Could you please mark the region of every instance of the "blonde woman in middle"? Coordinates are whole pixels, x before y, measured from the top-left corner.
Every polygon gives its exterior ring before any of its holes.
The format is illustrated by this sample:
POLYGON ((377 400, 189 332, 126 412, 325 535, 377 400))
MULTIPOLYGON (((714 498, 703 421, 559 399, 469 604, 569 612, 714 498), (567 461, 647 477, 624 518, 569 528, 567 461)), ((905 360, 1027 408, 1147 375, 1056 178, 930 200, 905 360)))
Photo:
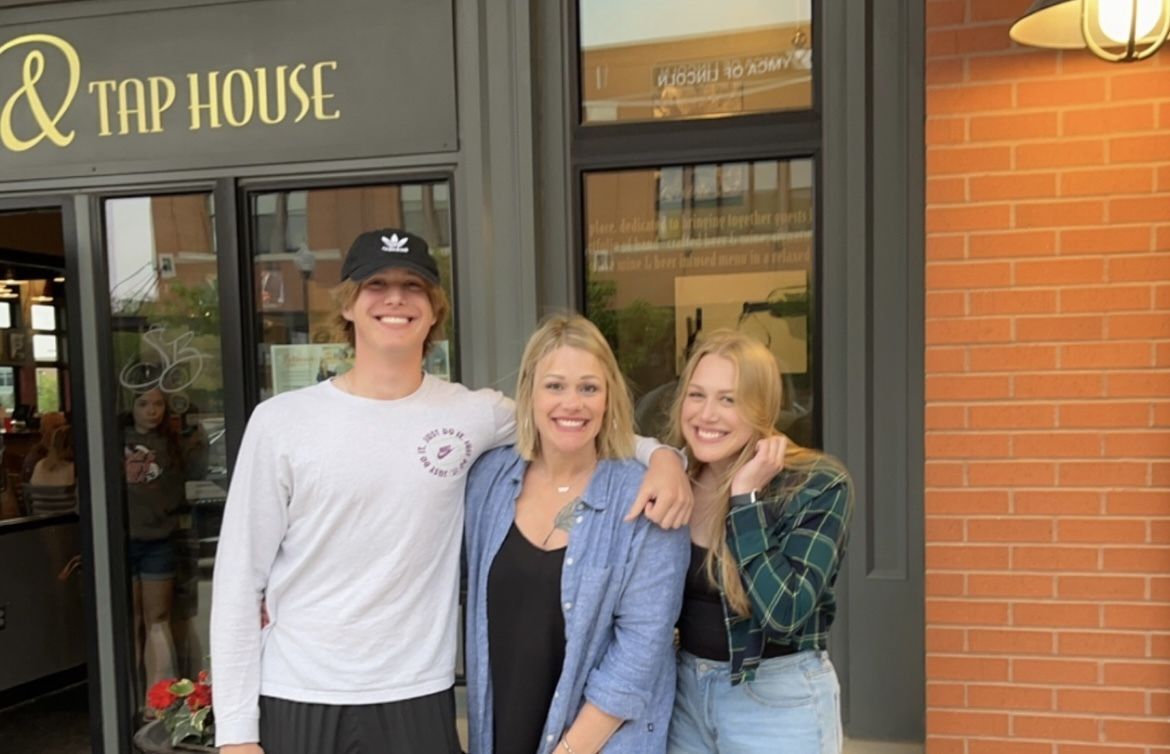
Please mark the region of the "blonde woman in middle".
POLYGON ((645 470, 633 460, 632 403, 612 352, 598 329, 582 316, 570 315, 548 318, 530 338, 521 361, 517 390, 517 444, 487 452, 471 470, 467 489, 466 538, 469 576, 467 604, 468 714, 471 754, 661 754, 665 749, 674 693, 673 627, 678 615, 688 554, 687 529, 663 530, 644 518, 625 520, 645 470))

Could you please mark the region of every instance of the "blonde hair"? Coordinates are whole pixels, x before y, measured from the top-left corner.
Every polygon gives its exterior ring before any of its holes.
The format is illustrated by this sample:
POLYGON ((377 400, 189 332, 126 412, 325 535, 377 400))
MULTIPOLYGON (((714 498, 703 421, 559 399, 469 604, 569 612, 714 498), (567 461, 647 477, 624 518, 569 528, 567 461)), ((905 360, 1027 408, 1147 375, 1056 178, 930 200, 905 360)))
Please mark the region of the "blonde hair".
POLYGON ((46 469, 52 471, 74 462, 74 452, 72 428, 68 423, 60 426, 54 431, 48 447, 48 452, 44 460, 46 469))
POLYGON ((57 429, 67 424, 66 415, 62 412, 47 412, 41 416, 40 423, 40 428, 41 434, 40 443, 47 451, 51 446, 52 438, 57 429))
POLYGON ((530 338, 522 356, 517 383, 516 398, 517 435, 516 450, 528 462, 540 456, 540 439, 535 427, 533 409, 536 370, 541 360, 558 348, 569 347, 584 351, 595 357, 601 366, 606 385, 606 406, 601 428, 595 442, 598 458, 632 458, 634 448, 632 399, 627 385, 609 345, 595 325, 584 317, 574 314, 556 314, 544 319, 530 338))
MULTIPOLYGON (((331 289, 330 293, 336 309, 332 321, 332 325, 339 338, 343 338, 352 347, 357 346, 353 322, 345 318, 344 312, 355 304, 361 289, 361 283, 347 279, 331 289)), ((435 341, 439 340, 443 335, 445 322, 450 311, 450 303, 445 291, 440 285, 433 284, 428 280, 423 279, 429 301, 435 317, 435 323, 427 334, 423 347, 423 356, 429 352, 435 341)))
MULTIPOLYGON (((669 443, 678 447, 685 443, 681 428, 681 414, 691 380, 699 363, 708 356, 718 356, 731 362, 735 370, 734 405, 740 417, 752 430, 751 435, 725 474, 718 481, 717 492, 718 508, 710 520, 708 536, 711 546, 704 563, 707 578, 715 588, 721 588, 731 609, 742 617, 750 614, 750 602, 739 573, 738 566, 728 547, 725 530, 727 515, 730 509, 730 487, 736 473, 755 456, 757 441, 779 434, 775 426, 779 418, 782 400, 781 375, 773 354, 760 342, 738 331, 718 330, 703 338, 692 353, 679 380, 679 387, 670 411, 669 443)), ((789 441, 782 471, 773 482, 773 489, 782 507, 807 482, 813 469, 827 464, 846 474, 840 464, 821 452, 803 447, 789 441)), ((694 455, 690 447, 685 447, 691 480, 697 479, 704 466, 694 455)))

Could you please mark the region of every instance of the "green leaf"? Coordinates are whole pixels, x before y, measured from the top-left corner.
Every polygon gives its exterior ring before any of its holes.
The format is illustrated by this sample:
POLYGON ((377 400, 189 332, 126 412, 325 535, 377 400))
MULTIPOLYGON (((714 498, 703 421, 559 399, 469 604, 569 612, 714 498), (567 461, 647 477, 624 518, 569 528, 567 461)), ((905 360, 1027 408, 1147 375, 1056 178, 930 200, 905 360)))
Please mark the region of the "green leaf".
POLYGON ((173 746, 189 738, 201 736, 199 731, 195 729, 190 718, 181 720, 177 723, 171 736, 171 745, 173 746))
POLYGON ((170 686, 170 692, 181 697, 186 697, 195 690, 195 683, 188 679, 181 679, 170 686))
POLYGON ((204 707, 193 714, 192 719, 192 726, 198 731, 202 732, 204 728, 204 724, 211 711, 211 707, 204 707))

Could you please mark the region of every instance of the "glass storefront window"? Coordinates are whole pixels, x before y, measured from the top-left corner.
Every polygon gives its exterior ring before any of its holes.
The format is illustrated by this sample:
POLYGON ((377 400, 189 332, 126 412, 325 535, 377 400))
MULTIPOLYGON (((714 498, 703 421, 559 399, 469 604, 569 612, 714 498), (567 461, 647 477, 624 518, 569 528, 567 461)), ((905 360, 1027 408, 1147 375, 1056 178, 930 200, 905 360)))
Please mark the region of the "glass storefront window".
POLYGON ((15 380, 15 368, 6 366, 0 368, 0 406, 11 413, 16 407, 15 380))
POLYGON ((118 422, 109 430, 118 434, 122 457, 124 501, 129 532, 129 571, 133 580, 136 709, 143 706, 146 689, 162 677, 194 677, 206 664, 211 569, 226 486, 226 465, 223 447, 223 384, 217 268, 211 194, 202 193, 109 199, 103 205, 112 331, 109 344, 118 392, 118 422))
POLYGON ((35 374, 37 397, 37 407, 41 414, 60 411, 60 392, 59 373, 56 368, 48 367, 37 367, 35 374))
POLYGON ((677 379, 692 344, 706 332, 726 327, 748 332, 769 346, 783 371, 783 405, 779 428, 803 445, 816 445, 817 433, 813 423, 813 402, 816 388, 811 333, 813 274, 813 168, 811 159, 692 165, 587 173, 585 177, 586 313, 607 336, 635 392, 637 425, 644 435, 662 436, 666 426, 667 410, 677 387, 677 379))
POLYGON ((58 357, 58 351, 57 338, 55 335, 35 334, 32 337, 32 347, 34 360, 39 362, 48 361, 57 361, 58 357))
POLYGON ((307 386, 344 372, 352 363, 353 351, 335 326, 332 290, 339 282, 341 264, 352 240, 363 231, 386 227, 404 228, 425 238, 440 268, 440 281, 453 305, 445 325, 445 338, 435 343, 424 364, 427 371, 445 379, 458 379, 449 186, 443 182, 418 183, 259 193, 250 196, 250 243, 256 304, 255 323, 259 352, 261 400, 291 389, 307 386))
POLYGON ((42 304, 32 304, 30 308, 32 329, 37 330, 46 330, 50 331, 56 329, 56 310, 54 306, 42 304))
POLYGON ((725 0, 715 3, 704 0, 579 0, 581 122, 586 124, 699 118, 812 108, 812 65, 811 0, 725 0))
MULTIPOLYGON (((15 433, 37 428, 43 414, 70 410, 67 393, 68 373, 63 292, 51 267, 14 265, 6 270, 0 286, 0 363, 4 364, 6 379, 0 386, 0 404, 11 413, 15 433)), ((5 446, 16 457, 27 451, 14 436, 9 436, 5 446)))

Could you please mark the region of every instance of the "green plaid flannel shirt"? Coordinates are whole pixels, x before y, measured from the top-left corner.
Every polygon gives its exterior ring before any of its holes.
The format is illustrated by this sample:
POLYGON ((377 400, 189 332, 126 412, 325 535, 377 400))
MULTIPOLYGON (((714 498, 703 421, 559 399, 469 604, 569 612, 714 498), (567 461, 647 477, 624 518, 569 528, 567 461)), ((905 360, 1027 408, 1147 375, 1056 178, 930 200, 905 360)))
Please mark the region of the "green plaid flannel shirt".
POLYGON ((780 497, 785 472, 781 473, 762 493, 754 504, 735 507, 728 513, 727 540, 751 602, 751 616, 734 615, 724 599, 724 612, 729 638, 732 685, 753 679, 767 642, 803 649, 826 649, 829 628, 837 612, 833 589, 845 547, 852 510, 851 482, 843 467, 829 459, 816 463, 805 483, 783 501, 780 497))

